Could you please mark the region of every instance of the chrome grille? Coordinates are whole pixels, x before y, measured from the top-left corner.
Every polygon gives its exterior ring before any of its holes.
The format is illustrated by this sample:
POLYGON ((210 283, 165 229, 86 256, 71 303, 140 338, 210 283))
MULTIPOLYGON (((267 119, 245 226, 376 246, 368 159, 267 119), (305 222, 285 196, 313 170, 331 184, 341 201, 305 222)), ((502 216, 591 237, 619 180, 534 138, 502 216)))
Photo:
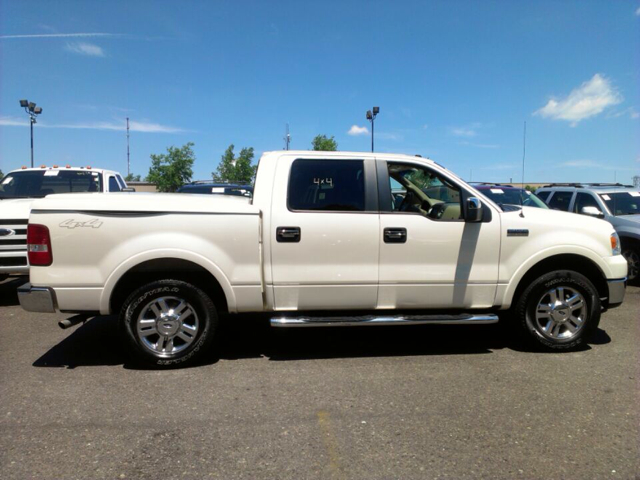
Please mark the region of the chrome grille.
POLYGON ((2 219, 0 222, 0 253, 17 252, 24 252, 27 248, 27 228, 28 220, 24 219, 2 219))

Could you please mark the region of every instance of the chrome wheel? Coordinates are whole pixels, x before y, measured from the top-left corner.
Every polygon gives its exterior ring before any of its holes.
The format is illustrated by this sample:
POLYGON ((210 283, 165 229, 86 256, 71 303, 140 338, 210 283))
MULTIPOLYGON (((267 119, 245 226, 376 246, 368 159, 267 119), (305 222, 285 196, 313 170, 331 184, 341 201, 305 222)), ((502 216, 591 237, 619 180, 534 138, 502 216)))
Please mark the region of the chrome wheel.
POLYGON ((627 261, 628 265, 628 280, 635 280, 638 276, 640 269, 640 253, 636 250, 630 249, 624 251, 623 255, 627 261))
POLYGON ((192 344, 198 334, 199 322, 195 309, 185 300, 177 297, 161 297, 153 300, 144 306, 137 318, 136 325, 138 335, 143 345, 157 356, 166 356, 180 352, 192 344))
POLYGON ((587 319, 588 311, 588 306, 582 294, 572 288, 559 286, 547 291, 543 294, 538 303, 535 315, 535 328, 539 333, 548 338, 555 340, 566 340, 575 337, 583 327, 587 319))

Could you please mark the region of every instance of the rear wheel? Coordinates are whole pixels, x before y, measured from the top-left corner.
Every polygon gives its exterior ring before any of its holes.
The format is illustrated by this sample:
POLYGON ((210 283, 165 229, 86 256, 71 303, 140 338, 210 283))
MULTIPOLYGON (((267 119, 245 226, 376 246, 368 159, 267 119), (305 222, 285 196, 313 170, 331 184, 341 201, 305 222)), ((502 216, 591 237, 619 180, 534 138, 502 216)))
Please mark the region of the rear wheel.
POLYGON ((186 282, 175 280, 160 280, 146 285, 135 291, 125 302, 121 311, 120 320, 128 343, 135 355, 143 361, 160 366, 169 366, 182 365, 193 362, 202 355, 213 339, 218 320, 215 306, 207 294, 197 287, 186 282))
POLYGON ((585 276, 573 271, 560 270, 545 274, 533 281, 524 291, 516 302, 514 312, 522 334, 531 343, 546 350, 568 350, 576 348, 588 340, 597 328, 599 323, 601 306, 597 290, 585 276))

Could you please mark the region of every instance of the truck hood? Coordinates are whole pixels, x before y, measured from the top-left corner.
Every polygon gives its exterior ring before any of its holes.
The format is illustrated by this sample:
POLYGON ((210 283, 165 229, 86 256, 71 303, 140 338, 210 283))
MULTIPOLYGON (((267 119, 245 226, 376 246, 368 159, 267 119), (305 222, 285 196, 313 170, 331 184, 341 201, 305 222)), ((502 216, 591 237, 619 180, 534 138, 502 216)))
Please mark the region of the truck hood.
POLYGON ((249 203, 249 198, 237 196, 161 193, 144 193, 114 193, 68 194, 52 195, 34 202, 32 210, 65 211, 83 213, 95 212, 150 213, 204 213, 259 214, 259 209, 249 203))
POLYGON ((615 221, 616 225, 627 225, 636 227, 640 227, 640 214, 636 214, 634 215, 628 215, 616 216, 615 221))
POLYGON ((584 215, 555 210, 530 207, 523 207, 523 212, 524 218, 520 217, 520 211, 510 212, 504 212, 503 215, 508 216, 511 229, 514 224, 522 224, 522 228, 528 228, 528 226, 542 225, 555 227, 559 230, 574 230, 588 232, 601 233, 606 232, 607 238, 614 230, 613 226, 608 221, 584 215))
POLYGON ((31 198, 18 198, 16 199, 8 199, 0 200, 0 219, 21 219, 28 220, 32 204, 39 199, 31 198))

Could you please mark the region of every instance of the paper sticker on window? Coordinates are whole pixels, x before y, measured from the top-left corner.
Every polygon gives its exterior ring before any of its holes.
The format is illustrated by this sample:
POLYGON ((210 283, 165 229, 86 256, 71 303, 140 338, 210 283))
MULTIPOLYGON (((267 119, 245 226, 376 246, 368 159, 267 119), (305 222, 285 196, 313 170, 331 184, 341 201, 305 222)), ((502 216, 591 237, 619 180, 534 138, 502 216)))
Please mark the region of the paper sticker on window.
POLYGON ((12 177, 6 177, 2 182, 3 186, 5 184, 7 184, 14 178, 12 177))
POLYGON ((225 188, 223 187, 212 187, 211 189, 211 193, 225 193, 225 188))
POLYGON ((331 178, 314 178, 313 183, 319 185, 325 185, 323 184, 330 185, 332 188, 333 186, 333 179, 331 178))
POLYGON ((636 197, 640 197, 640 192, 628 192, 631 196, 636 197))
POLYGON ((610 201, 611 199, 608 195, 604 194, 603 196, 602 194, 602 198, 607 201, 610 201))
POLYGON ((56 176, 60 173, 59 172, 58 170, 47 170, 46 172, 45 170, 44 176, 56 176))
POLYGON ((504 194, 504 191, 501 189, 499 189, 491 188, 490 191, 495 194, 504 194))

